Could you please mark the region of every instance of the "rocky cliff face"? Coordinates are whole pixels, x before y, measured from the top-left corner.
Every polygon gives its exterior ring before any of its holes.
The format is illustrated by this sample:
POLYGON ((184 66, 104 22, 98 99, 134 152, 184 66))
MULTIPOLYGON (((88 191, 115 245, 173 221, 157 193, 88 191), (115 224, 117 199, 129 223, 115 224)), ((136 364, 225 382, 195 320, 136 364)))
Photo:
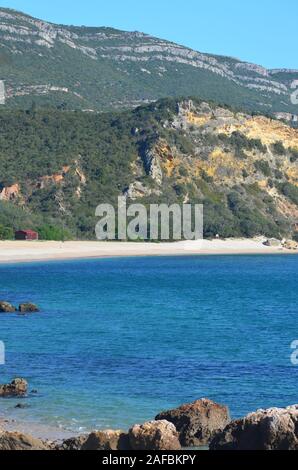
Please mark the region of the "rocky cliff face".
POLYGON ((129 108, 164 97, 173 96, 197 96, 207 99, 214 99, 233 105, 244 106, 248 109, 271 113, 297 114, 297 108, 291 103, 290 96, 293 91, 290 86, 298 76, 298 71, 284 70, 268 70, 262 67, 230 58, 203 54, 185 47, 138 32, 127 32, 106 28, 73 27, 51 24, 12 10, 0 9, 0 48, 1 80, 5 80, 6 96, 6 105, 11 106, 27 106, 34 98, 35 102, 57 105, 66 103, 71 107, 92 110, 129 108), (82 69, 88 69, 88 78, 82 73, 82 69))

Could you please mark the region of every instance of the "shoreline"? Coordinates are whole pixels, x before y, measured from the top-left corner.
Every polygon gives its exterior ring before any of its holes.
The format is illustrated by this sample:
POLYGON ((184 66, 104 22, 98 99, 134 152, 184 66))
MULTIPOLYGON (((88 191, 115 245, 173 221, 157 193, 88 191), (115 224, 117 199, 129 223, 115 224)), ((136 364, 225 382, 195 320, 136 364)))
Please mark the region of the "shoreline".
POLYGON ((233 255, 298 254, 298 250, 289 250, 280 246, 270 247, 264 245, 265 238, 261 237, 250 239, 205 240, 191 241, 185 241, 169 243, 119 242, 81 241, 56 242, 50 241, 0 241, 0 264, 55 261, 77 260, 84 259, 96 259, 130 257, 163 256, 175 256, 202 255, 206 256, 233 255))
POLYGON ((77 431, 70 431, 61 427, 53 425, 49 425, 31 421, 20 421, 14 418, 10 418, 0 417, 0 432, 18 432, 24 434, 29 435, 37 439, 46 440, 55 442, 59 442, 68 439, 79 436, 81 432, 77 431))

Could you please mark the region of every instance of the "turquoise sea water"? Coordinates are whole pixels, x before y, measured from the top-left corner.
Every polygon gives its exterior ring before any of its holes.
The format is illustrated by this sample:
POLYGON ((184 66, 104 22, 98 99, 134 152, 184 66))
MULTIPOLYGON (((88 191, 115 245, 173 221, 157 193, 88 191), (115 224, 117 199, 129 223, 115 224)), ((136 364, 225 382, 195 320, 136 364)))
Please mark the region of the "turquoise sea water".
POLYGON ((125 428, 132 424, 150 419, 162 410, 203 397, 208 397, 229 406, 233 417, 237 417, 261 407, 282 406, 297 403, 298 367, 294 367, 290 361, 292 340, 298 339, 298 256, 251 256, 136 258, 24 264, 0 266, 0 298, 16 303, 29 300, 41 306, 43 313, 25 316, 0 315, 0 339, 6 343, 6 366, 0 366, 0 383, 6 382, 17 376, 25 377, 38 393, 23 400, 30 408, 15 411, 14 406, 21 400, 8 399, 0 401, 0 414, 50 425, 59 425, 75 431, 106 427, 125 428))

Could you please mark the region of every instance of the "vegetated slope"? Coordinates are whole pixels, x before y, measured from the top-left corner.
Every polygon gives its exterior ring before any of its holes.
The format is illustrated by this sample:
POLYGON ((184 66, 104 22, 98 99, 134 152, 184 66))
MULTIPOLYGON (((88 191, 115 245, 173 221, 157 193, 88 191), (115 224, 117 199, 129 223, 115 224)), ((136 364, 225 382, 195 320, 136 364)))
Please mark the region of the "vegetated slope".
POLYGON ((94 28, 57 25, 38 20, 22 13, 1 8, 0 13, 0 79, 6 82, 6 107, 28 108, 34 100, 38 105, 100 111, 127 109, 165 97, 194 96, 207 100, 213 100, 219 103, 237 106, 252 112, 260 111, 264 114, 287 113, 284 117, 291 120, 291 114, 297 114, 297 106, 291 103, 291 85, 298 76, 298 71, 284 70, 268 70, 260 66, 243 62, 232 58, 200 53, 179 45, 138 32, 126 32, 104 27, 94 28))
POLYGON ((280 122, 261 116, 253 116, 201 101, 168 99, 130 111, 120 113, 92 114, 82 112, 31 109, 27 111, 1 110, 0 115, 0 225, 12 228, 38 228, 46 238, 67 236, 82 238, 95 238, 95 209, 98 204, 110 202, 116 204, 119 195, 126 195, 129 200, 151 203, 191 202, 204 204, 205 236, 219 235, 226 237, 264 234, 268 236, 294 235, 298 221, 298 130, 280 122))

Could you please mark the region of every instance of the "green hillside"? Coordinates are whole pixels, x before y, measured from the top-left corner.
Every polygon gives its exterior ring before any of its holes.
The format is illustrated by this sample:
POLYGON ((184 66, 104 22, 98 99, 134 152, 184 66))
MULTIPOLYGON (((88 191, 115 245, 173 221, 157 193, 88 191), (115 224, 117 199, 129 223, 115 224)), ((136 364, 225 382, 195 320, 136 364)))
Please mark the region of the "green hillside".
POLYGON ((251 112, 297 114, 297 107, 290 102, 291 84, 298 76, 298 71, 287 71, 269 70, 253 64, 248 64, 232 58, 200 53, 179 45, 138 32, 126 32, 104 27, 94 28, 56 25, 41 21, 19 12, 0 8, 0 80, 4 81, 6 90, 6 107, 27 109, 34 102, 39 106, 46 106, 98 111, 105 111, 127 109, 166 97, 193 96, 233 106, 238 106, 251 112))
POLYGON ((97 204, 111 202, 115 204, 119 195, 125 194, 129 199, 147 204, 151 202, 196 202, 205 204, 205 236, 250 236, 262 234, 269 236, 293 235, 298 219, 298 130, 262 116, 249 116, 217 105, 196 100, 172 100, 168 99, 130 111, 115 113, 96 114, 73 111, 31 109, 26 111, 1 109, 0 117, 0 225, 9 229, 31 228, 39 230, 47 238, 94 238, 95 210, 97 204))

